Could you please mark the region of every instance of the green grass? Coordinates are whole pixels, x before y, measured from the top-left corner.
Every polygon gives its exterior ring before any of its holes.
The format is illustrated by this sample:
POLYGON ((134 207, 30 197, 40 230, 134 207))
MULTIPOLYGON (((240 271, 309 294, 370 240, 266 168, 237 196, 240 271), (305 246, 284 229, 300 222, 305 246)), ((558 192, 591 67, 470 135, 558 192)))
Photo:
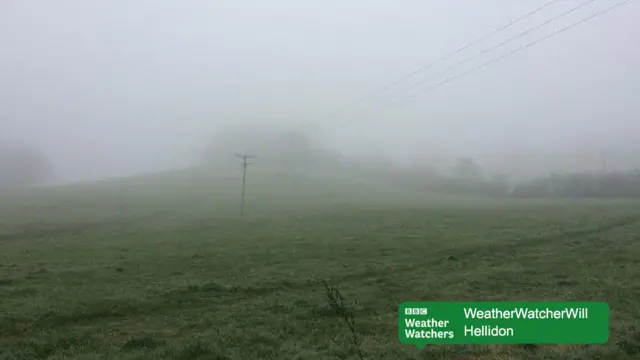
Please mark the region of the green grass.
POLYGON ((358 359, 348 327, 330 308, 321 279, 337 287, 355 313, 357 330, 365 359, 635 359, 640 356, 640 203, 596 201, 445 201, 434 196, 354 183, 340 188, 341 181, 256 177, 248 191, 250 218, 237 219, 237 187, 204 177, 197 181, 164 177, 99 184, 71 186, 6 197, 0 203, 0 359, 358 359), (426 346, 422 351, 399 343, 397 336, 397 305, 408 300, 595 300, 611 304, 611 337, 607 345, 483 346, 426 346))

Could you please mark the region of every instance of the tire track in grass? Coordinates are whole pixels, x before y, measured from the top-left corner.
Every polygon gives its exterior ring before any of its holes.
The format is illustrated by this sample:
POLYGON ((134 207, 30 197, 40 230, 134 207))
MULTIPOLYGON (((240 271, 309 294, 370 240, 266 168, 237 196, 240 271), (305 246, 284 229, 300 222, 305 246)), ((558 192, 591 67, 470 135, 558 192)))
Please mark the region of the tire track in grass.
MULTIPOLYGON (((515 252, 556 242, 560 242, 585 236, 600 234, 623 227, 640 223, 640 215, 634 215, 586 229, 566 230, 551 234, 531 237, 520 241, 472 245, 468 245, 461 249, 453 247, 437 250, 435 254, 436 259, 430 261, 431 266, 435 266, 450 262, 452 258, 462 258, 469 255, 474 255, 485 249, 490 249, 492 256, 511 255, 515 252)), ((260 286, 237 287, 237 292, 250 296, 258 296, 271 293, 275 291, 303 289, 318 286, 320 278, 312 278, 305 281, 270 282, 260 286)), ((327 279, 336 284, 366 279, 368 278, 387 275, 391 272, 397 275, 415 270, 416 264, 411 263, 400 266, 390 266, 353 273, 327 279)))
MULTIPOLYGON (((475 255, 489 248, 492 256, 511 255, 515 252, 555 242, 603 233, 627 226, 636 224, 640 222, 640 215, 628 217, 587 229, 566 230, 551 234, 531 237, 522 241, 471 245, 466 246, 460 249, 454 247, 438 250, 435 254, 435 259, 429 261, 432 266, 438 266, 444 263, 450 263, 452 258, 461 258, 471 255, 475 255)), ((256 285, 238 286, 225 286, 212 282, 203 284, 199 286, 193 286, 189 289, 180 289, 167 292, 164 296, 171 296, 180 293, 184 296, 191 294, 207 294, 209 288, 219 295, 226 294, 247 299, 264 296, 278 292, 300 290, 319 286, 321 278, 313 277, 302 281, 293 281, 289 280, 281 281, 265 282, 256 285)), ((391 272, 398 274, 415 271, 416 264, 411 263, 400 266, 389 266, 346 274, 328 279, 332 283, 337 284, 373 278, 387 275, 391 272)), ((319 262, 318 266, 323 266, 319 262)))

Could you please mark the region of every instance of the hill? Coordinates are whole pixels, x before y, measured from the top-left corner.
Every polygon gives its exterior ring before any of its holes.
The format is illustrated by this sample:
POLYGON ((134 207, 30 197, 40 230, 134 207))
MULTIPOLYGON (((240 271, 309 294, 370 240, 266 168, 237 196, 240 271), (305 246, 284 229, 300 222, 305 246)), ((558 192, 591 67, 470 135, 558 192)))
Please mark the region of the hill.
POLYGON ((640 352, 640 319, 637 305, 640 249, 636 234, 640 231, 640 203, 631 201, 591 200, 498 200, 439 196, 379 184, 375 179, 283 173, 257 167, 251 169, 248 185, 248 219, 238 219, 239 173, 214 174, 196 169, 85 184, 46 188, 1 198, 0 209, 0 359, 282 359, 360 359, 406 359, 636 359, 640 352), (603 345, 529 345, 427 346, 421 351, 397 342, 397 304, 411 300, 451 301, 550 300, 607 301, 612 309, 610 341, 603 345), (354 346, 351 333, 329 302, 322 279, 345 295, 347 307, 354 312, 360 349, 354 346))

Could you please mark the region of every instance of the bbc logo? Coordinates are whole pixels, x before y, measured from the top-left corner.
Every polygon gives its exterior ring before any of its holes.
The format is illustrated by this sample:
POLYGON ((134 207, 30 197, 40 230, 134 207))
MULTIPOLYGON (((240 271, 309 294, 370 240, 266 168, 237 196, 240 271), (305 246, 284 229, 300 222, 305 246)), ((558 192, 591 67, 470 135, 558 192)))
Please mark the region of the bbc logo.
POLYGON ((405 308, 405 315, 427 315, 428 311, 427 312, 427 308, 405 308))

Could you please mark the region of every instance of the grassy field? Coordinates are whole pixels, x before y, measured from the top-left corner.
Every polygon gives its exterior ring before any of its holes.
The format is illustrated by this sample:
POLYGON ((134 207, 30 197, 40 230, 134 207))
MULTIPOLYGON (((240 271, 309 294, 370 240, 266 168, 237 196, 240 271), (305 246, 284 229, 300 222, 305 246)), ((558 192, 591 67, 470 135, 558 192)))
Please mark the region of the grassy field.
POLYGON ((364 359, 640 359, 640 203, 620 201, 505 201, 446 199, 359 183, 338 189, 344 181, 273 178, 249 182, 249 218, 237 219, 237 189, 234 178, 227 182, 205 178, 162 177, 54 188, 0 198, 0 359, 359 359, 348 328, 330 307, 321 280, 327 280, 340 290, 355 313, 364 359), (607 345, 573 346, 428 346, 421 350, 399 343, 397 332, 397 305, 404 300, 604 300, 611 306, 611 337, 607 345))

